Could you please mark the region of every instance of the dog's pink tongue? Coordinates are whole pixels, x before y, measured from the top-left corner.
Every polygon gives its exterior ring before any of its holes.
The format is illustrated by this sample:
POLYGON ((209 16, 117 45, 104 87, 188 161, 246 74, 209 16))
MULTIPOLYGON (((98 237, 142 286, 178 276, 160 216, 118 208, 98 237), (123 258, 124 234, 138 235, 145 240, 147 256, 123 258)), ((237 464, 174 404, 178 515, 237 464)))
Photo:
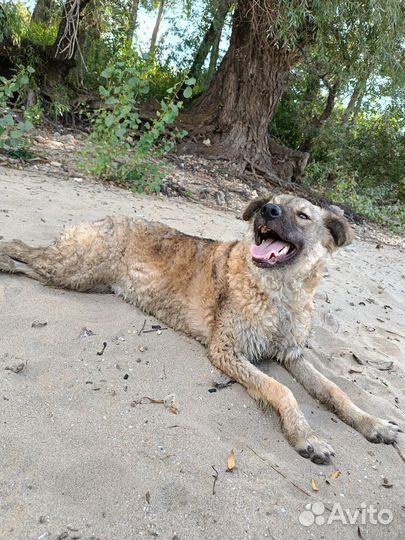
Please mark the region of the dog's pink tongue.
POLYGON ((256 259, 269 259, 273 255, 277 257, 280 250, 289 245, 281 240, 275 240, 269 239, 264 241, 258 246, 254 244, 251 245, 250 250, 251 256, 256 259))

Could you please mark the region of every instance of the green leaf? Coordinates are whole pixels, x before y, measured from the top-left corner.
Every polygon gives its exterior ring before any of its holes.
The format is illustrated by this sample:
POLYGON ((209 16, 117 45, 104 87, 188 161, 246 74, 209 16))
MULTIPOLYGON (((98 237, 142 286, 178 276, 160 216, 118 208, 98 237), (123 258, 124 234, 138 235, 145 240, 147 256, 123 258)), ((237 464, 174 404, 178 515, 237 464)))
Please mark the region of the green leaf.
POLYGON ((22 85, 27 85, 29 83, 29 79, 27 75, 25 74, 20 77, 19 82, 22 85))
POLYGON ((107 89, 103 86, 100 85, 99 88, 99 92, 101 96, 105 97, 109 95, 109 93, 107 89))
POLYGON ((189 98, 192 96, 192 89, 190 87, 186 87, 183 92, 183 94, 184 98, 188 99, 189 98))
POLYGON ((189 86, 194 86, 196 83, 196 79, 193 77, 190 78, 186 80, 185 79, 185 84, 189 86))
POLYGON ((126 129, 121 127, 119 127, 115 129, 115 134, 118 138, 122 138, 125 134, 126 133, 126 129))
POLYGON ((129 112, 131 111, 132 107, 131 105, 124 105, 118 109, 118 111, 121 117, 128 115, 129 112))
POLYGON ((113 124, 115 120, 114 116, 110 114, 104 120, 106 126, 109 127, 111 127, 113 124))
POLYGON ((22 134, 23 133, 19 130, 13 130, 10 132, 10 136, 12 139, 16 139, 21 138, 22 134))
POLYGON ((34 127, 32 123, 28 120, 21 124, 21 129, 25 132, 32 130, 34 127))
POLYGON ((107 105, 111 105, 113 106, 119 103, 119 100, 117 98, 113 97, 109 97, 105 102, 107 105))
POLYGON ((0 119, 0 126, 12 126, 14 125, 14 121, 12 115, 9 114, 0 119))
POLYGON ((35 69, 30 66, 26 66, 28 67, 26 68, 28 72, 29 73, 31 74, 35 73, 35 69))
POLYGON ((128 79, 127 83, 130 88, 136 88, 139 84, 139 78, 135 76, 128 79))
POLYGON ((102 77, 107 79, 111 77, 114 71, 114 69, 113 67, 109 67, 107 68, 101 72, 101 75, 102 77))

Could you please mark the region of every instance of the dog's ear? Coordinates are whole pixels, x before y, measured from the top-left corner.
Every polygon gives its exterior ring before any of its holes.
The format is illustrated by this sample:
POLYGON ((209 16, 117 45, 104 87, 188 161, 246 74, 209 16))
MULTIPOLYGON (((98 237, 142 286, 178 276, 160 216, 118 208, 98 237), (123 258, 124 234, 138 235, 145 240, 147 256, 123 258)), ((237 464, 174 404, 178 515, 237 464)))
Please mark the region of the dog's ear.
POLYGON ((342 247, 351 243, 354 237, 354 234, 348 222, 344 217, 344 212, 339 208, 331 205, 330 209, 325 211, 324 223, 329 233, 329 237, 326 246, 330 251, 334 251, 337 247, 342 247))
POLYGON ((257 210, 260 208, 270 200, 270 199, 269 195, 265 197, 258 197, 252 200, 249 204, 244 211, 242 216, 244 221, 249 221, 257 210))

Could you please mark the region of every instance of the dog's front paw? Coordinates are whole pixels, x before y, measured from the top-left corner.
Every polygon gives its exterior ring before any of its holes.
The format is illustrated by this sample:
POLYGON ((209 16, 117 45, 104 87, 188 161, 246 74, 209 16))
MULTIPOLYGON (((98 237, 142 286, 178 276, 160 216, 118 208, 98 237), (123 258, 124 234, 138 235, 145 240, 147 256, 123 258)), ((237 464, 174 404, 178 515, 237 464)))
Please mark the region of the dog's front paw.
POLYGON ((295 444, 295 448, 302 457, 310 459, 313 462, 317 464, 329 464, 331 461, 331 456, 334 456, 335 454, 334 450, 331 445, 314 433, 312 433, 295 444))
POLYGON ((366 438, 368 440, 373 443, 379 443, 383 442, 386 444, 392 444, 397 441, 398 433, 403 432, 395 422, 382 419, 375 417, 369 416, 360 423, 359 430, 366 438))

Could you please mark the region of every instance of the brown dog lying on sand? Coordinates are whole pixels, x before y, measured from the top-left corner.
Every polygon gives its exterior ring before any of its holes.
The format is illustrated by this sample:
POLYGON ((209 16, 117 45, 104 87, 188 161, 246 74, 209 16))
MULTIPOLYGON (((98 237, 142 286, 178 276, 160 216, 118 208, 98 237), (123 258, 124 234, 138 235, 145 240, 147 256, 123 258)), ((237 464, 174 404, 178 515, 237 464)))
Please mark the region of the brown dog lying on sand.
POLYGON ((328 254, 352 241, 352 232, 338 209, 324 210, 303 199, 282 195, 252 200, 242 217, 251 223, 250 231, 243 240, 227 243, 191 237, 161 224, 126 218, 107 218, 92 224, 82 224, 67 231, 48 248, 32 248, 20 241, 0 243, 0 270, 4 272, 21 273, 49 285, 83 291, 112 291, 176 329, 194 337, 207 345, 212 364, 245 387, 253 398, 273 407, 279 414, 284 432, 291 445, 303 456, 317 463, 328 463, 334 452, 331 446, 316 434, 307 422, 290 390, 258 369, 254 364, 263 359, 276 359, 307 389, 312 396, 329 407, 345 422, 361 433, 371 442, 394 443, 400 430, 396 423, 371 416, 353 404, 347 395, 304 359, 303 350, 310 332, 314 297, 328 254))

